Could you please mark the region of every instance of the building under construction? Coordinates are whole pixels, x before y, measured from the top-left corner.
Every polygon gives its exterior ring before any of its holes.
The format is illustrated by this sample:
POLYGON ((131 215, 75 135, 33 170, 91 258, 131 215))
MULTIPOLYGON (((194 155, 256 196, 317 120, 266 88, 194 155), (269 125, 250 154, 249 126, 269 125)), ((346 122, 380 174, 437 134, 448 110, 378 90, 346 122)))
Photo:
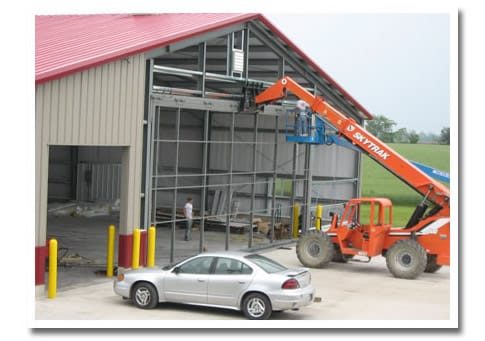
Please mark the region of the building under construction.
POLYGON ((36 285, 44 285, 44 270, 49 234, 48 214, 52 203, 67 206, 76 203, 119 203, 119 220, 117 226, 117 266, 130 267, 134 228, 144 231, 150 226, 169 230, 170 260, 176 259, 178 242, 175 231, 185 224, 182 209, 187 197, 193 197, 195 234, 200 252, 204 249, 206 231, 218 231, 221 235, 220 249, 231 249, 231 235, 236 234, 244 238, 248 248, 291 239, 296 204, 301 209, 300 229, 311 228, 316 205, 323 205, 323 220, 327 219, 330 210, 338 210, 345 201, 360 194, 360 153, 334 145, 318 145, 287 143, 285 137, 288 124, 287 111, 295 107, 295 99, 290 96, 261 110, 250 110, 251 96, 285 76, 289 76, 361 124, 372 116, 366 110, 281 32, 261 14, 193 14, 120 15, 69 15, 36 17, 36 110, 36 207, 35 211, 36 285))

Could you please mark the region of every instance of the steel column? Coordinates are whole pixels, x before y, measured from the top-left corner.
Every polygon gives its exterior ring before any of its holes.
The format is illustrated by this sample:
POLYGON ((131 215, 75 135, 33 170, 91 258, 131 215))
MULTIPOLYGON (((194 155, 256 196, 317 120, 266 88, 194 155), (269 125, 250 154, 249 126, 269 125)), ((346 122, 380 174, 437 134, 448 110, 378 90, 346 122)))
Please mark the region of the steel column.
POLYGON ((231 130, 230 155, 229 175, 229 179, 227 188, 226 219, 226 227, 225 246, 225 250, 229 250, 230 230, 230 216, 232 197, 232 191, 233 169, 234 146, 235 126, 235 112, 232 112, 231 130))
POLYGON ((175 245, 176 225, 176 215, 177 199, 178 177, 179 152, 180 138, 180 120, 181 112, 180 108, 177 109, 176 124, 176 148, 175 163, 174 161, 175 166, 175 170, 174 191, 173 190, 174 195, 172 209, 172 226, 171 230, 170 251, 170 263, 174 263, 174 249, 175 245))
POLYGON ((160 107, 157 106, 155 110, 155 116, 153 121, 154 129, 153 127, 154 136, 153 140, 154 142, 152 150, 152 154, 155 154, 155 159, 154 166, 152 163, 152 172, 154 172, 155 177, 152 177, 152 189, 153 187, 153 179, 155 179, 155 189, 153 197, 153 214, 152 221, 155 222, 156 220, 157 199, 158 193, 157 194, 158 185, 158 166, 160 146, 161 142, 160 139, 161 111, 160 107), (156 129, 156 134, 155 132, 156 129))
POLYGON ((274 242, 274 234, 275 218, 276 196, 277 169, 278 142, 278 138, 279 136, 278 132, 279 124, 279 117, 275 115, 275 124, 274 143, 273 166, 273 177, 272 194, 271 217, 271 228, 270 243, 274 242))
POLYGON ((232 33, 231 33, 227 35, 226 46, 227 46, 226 51, 226 76, 230 76, 232 74, 231 70, 232 60, 232 48, 233 44, 232 33))
POLYGON ((249 229, 248 248, 252 248, 253 238, 253 223, 254 217, 255 195, 255 184, 257 179, 256 172, 257 171, 256 162, 257 142, 258 134, 257 129, 258 131, 259 116, 257 112, 254 115, 254 124, 253 147, 253 154, 252 156, 253 172, 251 188, 250 214, 249 217, 249 229))
MULTIPOLYGON (((291 219, 290 221, 295 222, 294 211, 293 207, 294 208, 296 200, 296 195, 297 185, 296 180, 297 166, 298 148, 298 144, 295 143, 293 146, 293 150, 292 169, 292 189, 290 201, 291 205, 290 213, 291 219)), ((294 226, 292 226, 292 231, 294 228, 294 226)))
POLYGON ((200 235, 199 252, 203 252, 205 241, 205 237, 204 233, 205 229, 205 216, 206 208, 207 186, 207 176, 208 166, 209 126, 209 118, 210 112, 205 110, 204 121, 204 131, 203 135, 204 143, 203 148, 202 171, 203 176, 202 179, 201 200, 200 217, 200 225, 199 229, 200 231, 200 235))
POLYGON ((250 47, 249 38, 249 32, 250 34, 249 28, 247 28, 243 30, 244 45, 243 48, 245 54, 244 67, 244 78, 247 79, 249 78, 249 45, 250 47))
POLYGON ((206 70, 206 42, 204 41, 205 42, 199 44, 199 50, 198 63, 199 69, 202 73, 201 77, 199 78, 198 79, 198 88, 201 92, 201 97, 205 97, 205 92, 206 70))
POLYGON ((145 182, 143 190, 144 191, 143 196, 144 203, 143 208, 143 229, 147 228, 149 224, 149 216, 151 207, 152 187, 152 168, 153 154, 152 149, 153 143, 153 116, 155 108, 152 97, 153 81, 153 68, 154 62, 151 58, 147 64, 147 74, 146 91, 147 95, 145 100, 147 105, 146 109, 146 121, 144 122, 145 128, 145 139, 144 143, 145 149, 145 169, 144 180, 145 182))
POLYGON ((305 155, 304 178, 304 205, 302 214, 303 218, 302 225, 302 232, 306 232, 309 229, 311 220, 311 208, 312 186, 312 160, 311 153, 312 155, 313 146, 309 144, 305 144, 305 155))

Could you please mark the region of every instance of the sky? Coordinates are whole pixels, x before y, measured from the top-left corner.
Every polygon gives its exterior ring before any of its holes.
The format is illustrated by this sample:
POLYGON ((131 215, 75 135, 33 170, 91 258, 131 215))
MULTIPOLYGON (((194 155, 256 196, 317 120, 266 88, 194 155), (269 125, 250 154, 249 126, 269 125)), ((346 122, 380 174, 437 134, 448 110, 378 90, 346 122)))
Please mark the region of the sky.
POLYGON ((419 14, 415 13, 390 14, 386 13, 324 14, 306 14, 272 13, 262 13, 269 20, 309 57, 338 83, 355 99, 374 116, 383 115, 396 122, 394 129, 404 128, 418 132, 440 134, 442 128, 450 126, 450 79, 449 75, 450 63, 450 14, 444 13, 419 14))

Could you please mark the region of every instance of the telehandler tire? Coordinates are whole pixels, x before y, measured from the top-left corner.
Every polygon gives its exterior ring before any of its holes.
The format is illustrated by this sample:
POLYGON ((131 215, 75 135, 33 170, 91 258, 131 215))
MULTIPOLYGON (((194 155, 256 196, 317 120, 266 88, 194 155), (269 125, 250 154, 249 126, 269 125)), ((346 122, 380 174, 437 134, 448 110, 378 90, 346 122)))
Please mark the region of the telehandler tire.
POLYGON ((424 272, 429 273, 434 273, 438 271, 442 266, 437 264, 437 256, 428 254, 427 257, 427 264, 425 269, 424 272))
POLYGON ((390 247, 386 254, 386 263, 389 270, 395 277, 405 279, 414 279, 424 272, 427 264, 427 255, 424 249, 417 241, 410 239, 404 239, 396 242, 390 247))
POLYGON ((334 256, 334 247, 332 242, 326 234, 316 230, 312 230, 299 237, 296 246, 296 251, 299 261, 305 266, 311 268, 322 268, 328 265, 334 256))
POLYGON ((332 262, 341 263, 346 263, 353 258, 353 255, 343 254, 342 253, 340 248, 338 244, 336 243, 334 243, 334 254, 332 258, 332 262))

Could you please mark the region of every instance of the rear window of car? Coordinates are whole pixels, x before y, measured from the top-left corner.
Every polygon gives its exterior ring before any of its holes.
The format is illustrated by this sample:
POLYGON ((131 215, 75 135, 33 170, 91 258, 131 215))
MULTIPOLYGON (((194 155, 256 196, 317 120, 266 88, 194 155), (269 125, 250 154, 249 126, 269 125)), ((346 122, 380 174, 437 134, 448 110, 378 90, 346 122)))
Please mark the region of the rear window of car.
POLYGON ((274 273, 284 271, 288 269, 284 266, 264 256, 256 254, 252 254, 245 257, 246 258, 258 266, 266 272, 269 273, 274 273))

